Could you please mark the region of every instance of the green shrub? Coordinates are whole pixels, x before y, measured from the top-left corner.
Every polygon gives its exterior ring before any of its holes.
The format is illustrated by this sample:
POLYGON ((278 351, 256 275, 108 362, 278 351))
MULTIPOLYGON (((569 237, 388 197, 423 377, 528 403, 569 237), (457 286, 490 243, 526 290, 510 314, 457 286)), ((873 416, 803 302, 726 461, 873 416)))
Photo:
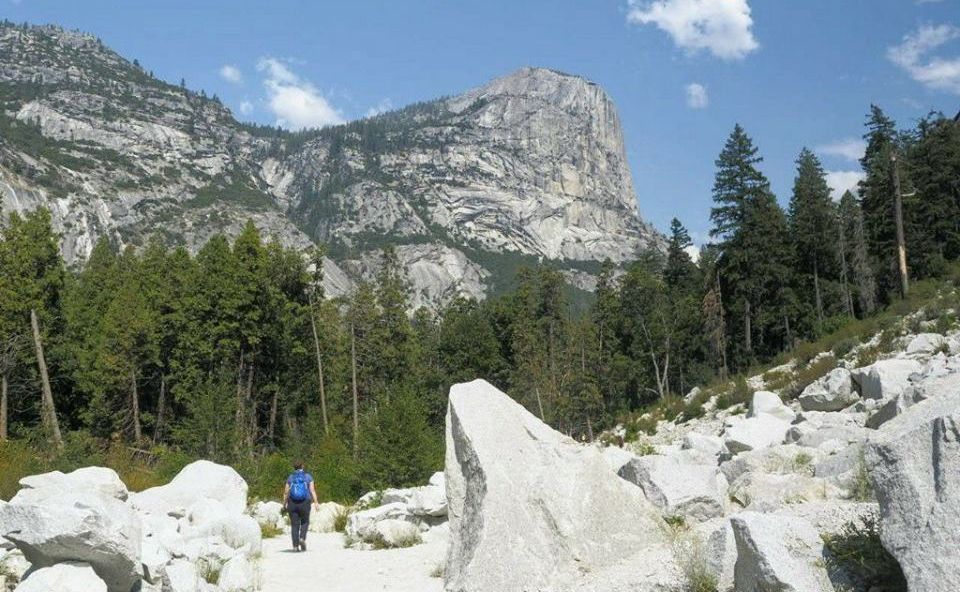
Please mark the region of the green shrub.
POLYGON ((674 529, 682 529, 686 527, 685 517, 681 515, 669 515, 664 517, 664 521, 668 524, 667 525, 674 529))
POLYGON ((795 372, 789 385, 781 391, 781 393, 785 399, 793 399, 799 396, 805 388, 815 381, 821 378, 838 366, 838 360, 832 355, 822 357, 814 362, 808 364, 795 372))
POLYGON ((346 508, 343 508, 336 513, 334 517, 334 531, 342 533, 346 531, 346 526, 347 526, 350 514, 350 510, 346 508))
POLYGON ((886 550, 882 545, 878 526, 873 518, 864 519, 862 525, 855 522, 847 523, 838 534, 823 536, 825 545, 829 553, 827 563, 831 570, 850 570, 863 581, 864 589, 879 590, 886 592, 908 592, 907 584, 899 564, 886 550))
POLYGON ((397 548, 407 548, 423 543, 421 535, 417 532, 400 538, 392 544, 386 541, 382 536, 378 534, 366 541, 373 549, 378 550, 397 548))
POLYGON ((635 453, 639 456, 644 456, 653 455, 657 453, 655 446, 648 442, 644 441, 642 442, 638 442, 634 449, 635 453))
POLYGON ((812 468, 811 464, 814 458, 808 453, 804 452, 800 452, 793 458, 792 465, 793 471, 799 473, 812 472, 812 468))
POLYGON ((858 501, 871 501, 875 499, 875 495, 867 467, 866 462, 861 452, 861 455, 856 472, 853 477, 850 486, 850 495, 853 500, 858 501))
POLYGON ((264 524, 260 525, 262 538, 265 539, 274 538, 283 534, 283 530, 279 528, 274 524, 264 524))
POLYGON ((418 485, 426 481, 429 476, 443 466, 443 439, 428 423, 426 409, 422 399, 411 393, 402 392, 394 394, 389 402, 385 402, 378 409, 367 414, 361 431, 360 450, 358 470, 361 484, 365 487, 380 489, 391 486, 402 487, 418 485))
POLYGON ((733 389, 721 394, 717 397, 716 404, 717 409, 727 409, 735 405, 740 404, 746 405, 750 402, 753 392, 748 385, 744 376, 739 375, 735 378, 733 389))

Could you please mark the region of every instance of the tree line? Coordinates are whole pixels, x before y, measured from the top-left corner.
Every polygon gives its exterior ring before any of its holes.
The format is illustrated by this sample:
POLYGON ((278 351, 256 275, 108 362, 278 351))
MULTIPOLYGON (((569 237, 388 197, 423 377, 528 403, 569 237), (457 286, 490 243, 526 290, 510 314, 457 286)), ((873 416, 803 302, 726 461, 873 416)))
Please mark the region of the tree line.
POLYGON ((643 253, 627 267, 602 264, 592 305, 586 313, 574 314, 565 297, 563 274, 545 267, 521 269, 513 292, 480 302, 460 298, 437 310, 410 311, 410 284, 394 249, 384 248, 377 274, 345 296, 331 299, 323 290, 322 248, 303 253, 263 238, 251 222, 234 240, 215 235, 194 254, 154 239, 141 248, 120 249, 102 238, 79 269, 66 268, 47 210, 11 215, 0 229, 0 438, 40 439, 59 449, 81 434, 143 450, 176 450, 183 454, 242 464, 273 452, 316 459, 328 496, 345 498, 370 488, 419 482, 440 465, 447 390, 451 384, 482 377, 500 387, 549 424, 578 438, 591 439, 621 416, 719 377, 725 378, 878 309, 899 296, 893 167, 901 181, 906 258, 911 279, 936 276, 960 251, 960 124, 936 114, 922 119, 914 129, 902 131, 876 106, 867 119, 863 183, 834 202, 822 165, 813 151, 801 150, 789 207, 781 208, 763 172, 758 148, 738 124, 716 159, 712 239, 693 260, 690 235, 678 219, 672 222, 665 250, 643 253))

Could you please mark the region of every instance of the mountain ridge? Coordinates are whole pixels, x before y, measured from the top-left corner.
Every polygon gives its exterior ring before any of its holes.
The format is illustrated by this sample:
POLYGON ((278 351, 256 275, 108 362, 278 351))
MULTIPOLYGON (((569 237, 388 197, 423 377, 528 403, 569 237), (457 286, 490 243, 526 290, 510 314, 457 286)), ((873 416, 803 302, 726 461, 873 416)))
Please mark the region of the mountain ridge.
POLYGON ((247 219, 286 244, 304 248, 317 241, 329 245, 328 290, 335 295, 349 290, 352 280, 368 276, 375 266, 373 254, 386 243, 394 244, 413 281, 414 303, 438 305, 458 295, 481 298, 504 279, 500 264, 477 262, 503 255, 550 262, 587 287, 580 273, 605 258, 624 264, 646 247, 662 244, 662 237, 640 218, 615 105, 597 83, 551 70, 527 67, 455 96, 440 98, 337 126, 297 133, 240 123, 218 99, 161 81, 88 35, 51 26, 27 27, 6 23, 0 26, 0 124, 7 133, 0 143, 0 188, 8 211, 50 206, 68 260, 83 260, 98 237, 106 235, 119 244, 141 244, 156 231, 168 241, 196 248, 217 231, 235 235, 247 219))

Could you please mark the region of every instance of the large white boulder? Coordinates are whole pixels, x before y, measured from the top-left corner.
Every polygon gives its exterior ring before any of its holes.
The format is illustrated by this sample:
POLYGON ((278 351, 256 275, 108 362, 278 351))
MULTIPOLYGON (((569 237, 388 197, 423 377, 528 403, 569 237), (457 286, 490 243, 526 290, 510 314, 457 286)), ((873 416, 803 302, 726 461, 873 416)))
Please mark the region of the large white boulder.
POLYGON ((937 394, 915 405, 885 424, 871 438, 866 447, 866 460, 881 509, 881 537, 885 548, 898 560, 911 590, 922 590, 926 592, 945 592, 960 589, 960 563, 954 553, 945 551, 960 548, 960 391, 953 390, 937 394))
POLYGON ((242 555, 238 555, 225 563, 221 569, 217 582, 218 592, 253 592, 256 588, 256 581, 253 567, 247 558, 242 555))
POLYGON ((348 511, 347 507, 335 502, 326 502, 321 504, 311 512, 309 528, 310 532, 326 533, 335 531, 337 518, 348 511))
POLYGON ((622 467, 619 474, 625 479, 641 487, 648 500, 654 503, 665 516, 681 516, 691 521, 699 522, 723 516, 727 499, 728 482, 716 465, 697 465, 681 463, 670 457, 651 455, 634 459, 622 467))
POLYGON ((277 529, 282 529, 286 523, 283 514, 283 505, 275 501, 258 501, 249 509, 249 513, 261 527, 269 527, 277 529))
POLYGON ((823 542, 818 532, 805 520, 789 516, 765 514, 754 512, 744 512, 731 517, 738 554, 735 569, 735 582, 736 590, 755 592, 833 592, 834 588, 830 580, 823 561, 823 542))
POLYGON ((724 434, 724 441, 727 448, 733 454, 783 444, 787 433, 791 429, 791 424, 775 416, 763 413, 755 417, 750 417, 737 422, 725 429, 724 434))
POLYGON ((33 572, 15 588, 15 592, 107 592, 107 586, 88 564, 79 562, 63 562, 52 566, 39 569, 33 572))
POLYGON ((180 531, 188 541, 194 539, 208 539, 212 537, 217 537, 233 549, 248 555, 254 555, 260 552, 262 544, 262 537, 261 530, 255 519, 247 515, 227 515, 203 522, 180 531))
POLYGON ((235 515, 242 514, 247 506, 247 484, 233 468, 204 460, 199 460, 184 467, 176 477, 168 484, 148 489, 130 496, 131 503, 139 510, 148 513, 185 515, 188 508, 196 502, 205 498, 216 500, 222 504, 228 513, 235 515))
POLYGON ((84 467, 66 474, 56 471, 25 477, 18 482, 23 487, 11 501, 13 502, 36 499, 37 490, 48 488, 61 492, 84 492, 93 493, 115 498, 123 501, 127 499, 129 494, 126 486, 112 469, 100 467, 84 467))
POLYGON ((165 566, 171 561, 172 556, 168 549, 155 537, 144 537, 141 543, 141 562, 144 580, 149 583, 154 584, 158 584, 162 583, 162 576, 165 566))
POLYGON ((771 416, 788 423, 792 423, 796 417, 796 413, 789 407, 783 403, 778 395, 770 391, 758 391, 753 394, 749 411, 747 414, 748 418, 757 418, 764 415, 771 416))
POLYGON ((723 439, 717 436, 706 435, 695 432, 690 432, 684 436, 681 445, 681 449, 699 458, 712 460, 710 464, 718 464, 729 456, 729 451, 727 449, 723 439))
POLYGON ((139 517, 128 505, 114 498, 91 493, 59 491, 44 488, 35 491, 49 493, 49 497, 0 506, 0 535, 15 543, 35 568, 48 567, 64 561, 78 561, 90 564, 112 592, 127 592, 140 580, 141 572, 140 558, 141 528, 139 517))
POLYGON ((839 411, 859 401, 859 395, 854 391, 851 373, 848 369, 841 367, 833 370, 823 377, 815 381, 806 387, 799 397, 799 402, 803 411, 819 411, 828 412, 839 411))
POLYGON ((804 474, 775 474, 752 472, 742 475, 730 484, 729 493, 731 499, 743 507, 754 511, 771 512, 787 506, 843 497, 844 491, 825 480, 804 474))
POLYGON ((162 588, 164 592, 201 592, 204 581, 199 574, 196 563, 186 559, 175 559, 166 566, 163 575, 163 581, 162 588))
POLYGON ((922 369, 921 364, 915 360, 909 359, 890 359, 878 361, 869 366, 853 370, 851 374, 854 381, 859 387, 861 396, 868 399, 887 399, 901 394, 910 383, 910 376, 922 369))
POLYGON ((450 537, 445 573, 445 587, 448 592, 519 592, 527 590, 589 590, 596 592, 631 589, 657 589, 650 579, 656 576, 675 583, 678 576, 666 541, 665 526, 640 489, 612 474, 600 451, 591 446, 582 446, 548 427, 509 397, 485 381, 479 380, 451 387, 447 419, 446 482, 449 503, 450 537))
POLYGON ((617 446, 607 446, 602 449, 603 458, 608 464, 612 470, 616 473, 626 464, 636 457, 636 455, 624 449, 617 446))
POLYGON ((699 547, 694 549, 694 560, 700 562, 699 569, 703 569, 715 578, 717 585, 716 589, 724 592, 733 590, 735 566, 737 557, 736 543, 732 527, 728 518, 717 518, 704 522, 692 525, 691 531, 699 547))
POLYGON ((741 453, 720 465, 721 470, 728 482, 732 483, 742 475, 750 472, 784 474, 812 474, 814 464, 820 456, 819 451, 803 449, 795 445, 778 445, 741 453))
POLYGON ((948 343, 946 338, 942 335, 934 333, 925 333, 917 335, 911 340, 906 349, 906 354, 931 354, 945 347, 948 343))
POLYGON ((414 524, 404 520, 388 519, 376 523, 374 527, 375 529, 377 542, 387 547, 406 547, 421 542, 420 529, 414 524))
POLYGON ((420 521, 409 510, 405 503, 395 502, 364 510, 358 511, 351 514, 348 519, 345 532, 348 537, 356 540, 371 541, 378 536, 377 524, 386 520, 408 522, 416 527, 420 521))
POLYGON ((383 492, 382 499, 382 504, 401 503, 407 506, 408 511, 415 516, 430 517, 445 517, 447 513, 447 507, 446 492, 443 486, 428 485, 426 486, 403 489, 388 489, 383 492))

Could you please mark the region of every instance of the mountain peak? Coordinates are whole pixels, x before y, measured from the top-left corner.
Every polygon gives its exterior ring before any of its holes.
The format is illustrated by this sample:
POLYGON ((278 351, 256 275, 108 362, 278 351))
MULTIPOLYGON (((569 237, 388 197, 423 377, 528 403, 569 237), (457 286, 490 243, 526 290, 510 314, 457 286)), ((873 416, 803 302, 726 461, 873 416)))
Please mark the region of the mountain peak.
POLYGON ((242 125, 216 100, 157 79, 87 34, 6 24, 0 30, 0 128, 16 132, 0 136, 0 192, 5 210, 50 206, 68 260, 84 260, 97 238, 106 235, 119 245, 143 245, 151 234, 196 249, 216 233, 234 234, 251 218, 262 230, 293 246, 326 243, 333 261, 325 276, 337 279, 330 294, 344 293, 351 281, 373 274, 381 246, 393 243, 414 284, 414 305, 437 305, 457 296, 481 297, 511 282, 510 271, 520 263, 553 265, 585 287, 598 261, 626 262, 661 238, 640 219, 616 108, 601 87, 582 78, 544 68, 524 67, 456 97, 414 105, 386 114, 304 134, 292 134, 242 125))

